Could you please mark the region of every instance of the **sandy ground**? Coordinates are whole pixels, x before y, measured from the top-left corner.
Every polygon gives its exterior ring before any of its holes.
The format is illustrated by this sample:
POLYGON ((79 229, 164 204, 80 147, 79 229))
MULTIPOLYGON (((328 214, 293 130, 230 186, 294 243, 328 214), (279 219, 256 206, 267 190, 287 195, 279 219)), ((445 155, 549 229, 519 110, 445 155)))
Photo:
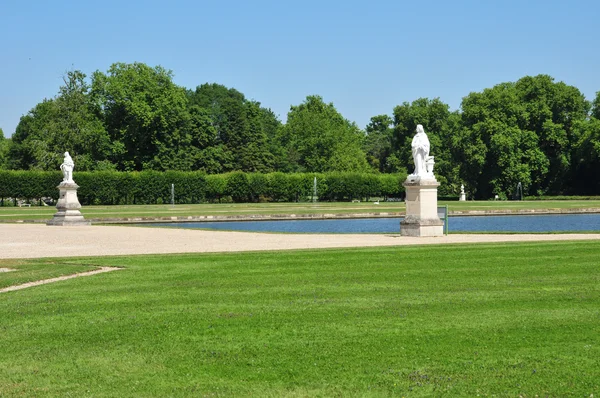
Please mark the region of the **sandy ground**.
POLYGON ((392 246, 427 244, 447 244, 493 242, 551 241, 564 240, 600 240, 600 234, 504 235, 460 234, 431 238, 416 238, 387 234, 278 234, 195 230, 187 229, 135 227, 125 226, 97 226, 61 227, 36 224, 0 224, 0 259, 89 256, 176 253, 231 252, 317 248, 392 246))

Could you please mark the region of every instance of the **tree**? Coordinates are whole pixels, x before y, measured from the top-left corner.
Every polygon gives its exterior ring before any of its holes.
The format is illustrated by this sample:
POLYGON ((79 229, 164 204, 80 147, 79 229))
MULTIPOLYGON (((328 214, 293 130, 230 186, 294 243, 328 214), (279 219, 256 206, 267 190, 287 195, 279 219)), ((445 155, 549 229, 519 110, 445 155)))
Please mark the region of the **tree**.
POLYGON ((22 117, 13 136, 10 154, 10 167, 18 169, 29 169, 56 170, 62 160, 64 151, 69 151, 72 155, 79 170, 111 169, 112 165, 107 161, 112 145, 101 121, 97 116, 89 95, 89 87, 85 80, 86 75, 79 71, 70 71, 63 77, 64 85, 60 87, 59 94, 53 99, 47 99, 37 105, 26 115, 22 117))
POLYGON ((267 135, 264 128, 263 119, 264 115, 261 112, 260 103, 253 101, 249 101, 245 103, 247 123, 243 132, 235 135, 231 139, 233 151, 237 159, 237 169, 249 172, 268 172, 273 170, 273 156, 269 150, 267 135))
POLYGON ((432 100, 425 98, 421 98, 410 103, 406 102, 394 108, 392 152, 401 164, 411 173, 414 167, 411 149, 412 139, 415 133, 416 125, 422 124, 431 144, 431 151, 430 155, 435 157, 435 164, 434 173, 441 184, 440 193, 445 195, 452 194, 458 194, 461 182, 458 176, 459 165, 453 161, 453 153, 455 141, 453 139, 454 135, 458 129, 459 117, 457 113, 450 112, 448 105, 436 98, 432 100))
POLYGON ((600 169, 600 119, 593 117, 589 120, 579 122, 576 127, 581 133, 581 137, 575 151, 575 156, 573 178, 574 193, 587 195, 600 195, 600 181, 597 176, 600 169))
POLYGON ((555 83, 553 78, 547 75, 539 75, 534 77, 526 76, 516 82, 515 87, 517 91, 519 100, 523 105, 526 114, 519 126, 523 131, 532 131, 537 134, 539 147, 548 160, 548 170, 545 176, 540 182, 539 191, 552 194, 560 194, 571 189, 569 184, 573 150, 573 145, 580 138, 575 136, 573 125, 577 121, 586 119, 589 111, 590 105, 579 90, 562 82, 555 83))
POLYGON ((3 131, 0 127, 0 170, 4 170, 7 166, 8 156, 8 152, 10 143, 10 139, 6 139, 4 136, 3 131))
POLYGON ((370 122, 366 127, 366 135, 363 146, 368 162, 372 168, 381 172, 393 172, 398 171, 391 165, 386 162, 391 153, 392 149, 393 130, 391 127, 393 120, 387 115, 379 115, 371 118, 370 122))
POLYGON ((575 136, 579 137, 578 143, 574 144, 573 168, 572 179, 574 190, 577 194, 596 195, 600 194, 600 180, 596 177, 600 168, 600 92, 598 92, 593 102, 591 117, 585 120, 579 120, 574 124, 575 136))
POLYGON ((462 160, 461 176, 478 191, 476 197, 486 198, 496 194, 510 198, 517 184, 521 182, 525 193, 531 195, 564 193, 571 190, 574 150, 574 143, 579 142, 579 129, 574 129, 575 125, 586 118, 590 106, 578 89, 560 82, 556 84, 550 76, 541 75, 533 77, 526 76, 515 83, 502 83, 480 93, 470 93, 462 102, 462 128, 457 138, 457 159, 462 160))
POLYGON ((527 113, 524 105, 520 100, 514 83, 503 83, 479 93, 471 93, 462 100, 462 119, 464 127, 459 144, 460 159, 464 161, 461 171, 461 175, 472 189, 472 193, 477 198, 489 198, 495 195, 505 198, 511 198, 519 182, 521 182, 525 195, 535 193, 547 171, 548 161, 537 147, 538 139, 536 132, 520 129, 527 119, 527 113))
POLYGON ((287 171, 302 171, 313 172, 336 171, 363 171, 369 168, 362 147, 363 133, 355 124, 348 121, 337 111, 332 103, 326 104, 320 96, 308 96, 302 104, 291 107, 286 124, 283 128, 279 138, 281 146, 285 148, 289 162, 287 171))
POLYGON ((596 96, 592 104, 592 116, 597 119, 600 120, 600 92, 599 90, 596 94, 596 96))
POLYGON ((186 125, 186 130, 191 139, 189 149, 193 161, 192 170, 200 170, 210 174, 222 173, 231 169, 233 160, 228 152, 224 147, 223 143, 218 142, 217 137, 217 131, 212 122, 209 112, 205 109, 197 105, 193 105, 188 109, 189 115, 189 119, 186 125))
POLYGON ((187 92, 191 104, 206 110, 216 134, 214 145, 220 149, 213 154, 224 156, 230 160, 225 166, 224 171, 238 170, 250 172, 267 172, 273 170, 273 156, 270 150, 269 135, 273 136, 278 129, 280 123, 274 116, 272 112, 261 107, 259 102, 247 100, 244 95, 235 89, 216 84, 204 84, 197 87, 194 92, 187 92))
POLYGON ((273 162, 273 169, 278 171, 287 169, 288 161, 285 148, 281 145, 281 141, 279 139, 283 126, 281 122, 271 109, 261 107, 260 109, 262 126, 267 138, 267 142, 269 147, 269 151, 272 156, 273 162))
POLYGON ((174 84, 172 80, 172 72, 158 66, 153 68, 142 63, 127 64, 123 63, 114 63, 105 74, 97 70, 92 76, 92 94, 111 139, 115 143, 112 158, 120 170, 137 170, 150 169, 163 170, 172 169, 189 170, 192 162, 188 148, 191 138, 184 129, 188 121, 186 93, 184 89, 174 84))

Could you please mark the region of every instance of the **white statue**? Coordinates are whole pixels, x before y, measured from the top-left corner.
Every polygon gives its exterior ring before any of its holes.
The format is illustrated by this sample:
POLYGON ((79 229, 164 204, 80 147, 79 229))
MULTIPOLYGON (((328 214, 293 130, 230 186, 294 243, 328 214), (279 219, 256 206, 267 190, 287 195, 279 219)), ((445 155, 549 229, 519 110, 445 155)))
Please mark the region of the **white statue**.
POLYGON ((460 194, 459 201, 466 201, 466 194, 464 190, 464 186, 465 185, 461 184, 461 190, 460 194))
POLYGON ((463 183, 462 185, 461 183, 461 195, 465 194, 464 187, 463 183))
POLYGON ((429 157, 430 145, 428 138, 424 131, 423 126, 419 124, 416 128, 416 133, 412 141, 412 151, 415 168, 413 176, 426 176, 430 173, 427 172, 426 163, 427 158, 429 157))
POLYGON ((74 164, 73 160, 68 152, 65 152, 64 156, 64 160, 60 167, 60 168, 63 173, 63 182, 70 183, 74 183, 73 176, 74 164))

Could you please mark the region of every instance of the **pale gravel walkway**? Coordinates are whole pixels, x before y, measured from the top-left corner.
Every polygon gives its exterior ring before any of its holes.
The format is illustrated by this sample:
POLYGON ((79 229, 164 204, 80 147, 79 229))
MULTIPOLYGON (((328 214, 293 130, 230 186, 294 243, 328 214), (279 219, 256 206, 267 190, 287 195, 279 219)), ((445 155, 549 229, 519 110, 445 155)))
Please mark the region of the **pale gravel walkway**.
POLYGON ((388 234, 281 234, 213 231, 167 228, 154 228, 119 226, 53 227, 37 224, 0 224, 0 259, 120 255, 175 253, 232 252, 318 248, 393 246, 425 244, 452 244, 461 243, 547 241, 570 240, 600 240, 600 234, 518 234, 510 235, 456 234, 442 237, 428 238, 414 238, 388 234))
POLYGON ((31 282, 26 283, 18 285, 15 285, 0 289, 0 293, 2 293, 19 290, 31 287, 52 283, 66 280, 79 277, 90 276, 102 273, 114 271, 119 270, 124 268, 112 267, 102 267, 95 270, 68 275, 53 278, 31 282))

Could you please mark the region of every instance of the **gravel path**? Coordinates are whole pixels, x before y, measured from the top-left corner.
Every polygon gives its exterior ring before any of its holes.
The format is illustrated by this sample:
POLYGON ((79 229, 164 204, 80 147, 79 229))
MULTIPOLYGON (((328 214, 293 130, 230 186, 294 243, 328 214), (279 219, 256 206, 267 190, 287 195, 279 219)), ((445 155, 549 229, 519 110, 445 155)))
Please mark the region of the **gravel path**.
POLYGON ((0 289, 0 293, 2 293, 19 290, 36 286, 57 282, 79 277, 91 276, 102 273, 114 271, 122 269, 117 267, 102 267, 96 270, 95 270, 57 277, 48 279, 30 282, 18 285, 15 285, 0 289))
POLYGON ((415 238, 389 234, 280 234, 194 230, 186 229, 115 226, 52 227, 38 224, 0 224, 0 259, 120 255, 174 253, 231 252, 320 248, 391 246, 426 244, 445 244, 495 242, 551 241, 564 240, 600 240, 600 234, 551 234, 547 235, 515 234, 511 235, 457 234, 432 238, 415 238))

